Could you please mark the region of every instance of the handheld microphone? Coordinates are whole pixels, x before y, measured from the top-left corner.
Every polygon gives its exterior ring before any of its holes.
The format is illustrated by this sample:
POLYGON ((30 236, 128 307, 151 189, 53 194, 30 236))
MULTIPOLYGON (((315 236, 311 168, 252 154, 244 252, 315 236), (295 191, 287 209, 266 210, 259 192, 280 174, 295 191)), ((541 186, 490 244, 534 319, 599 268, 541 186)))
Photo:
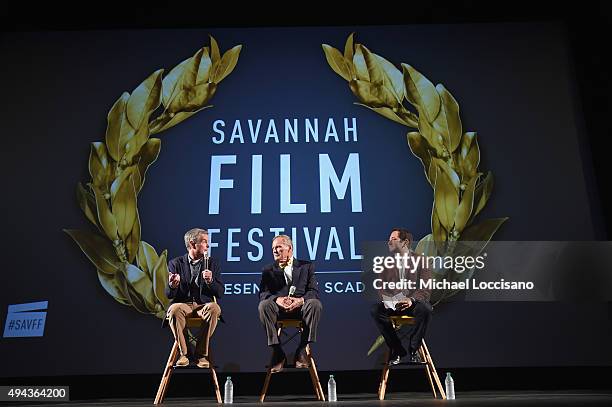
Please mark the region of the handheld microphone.
MULTIPOLYGON (((209 269, 209 255, 207 250, 205 253, 204 251, 204 269, 207 270, 209 269)), ((205 280, 204 280, 207 285, 211 284, 209 283, 205 280)))

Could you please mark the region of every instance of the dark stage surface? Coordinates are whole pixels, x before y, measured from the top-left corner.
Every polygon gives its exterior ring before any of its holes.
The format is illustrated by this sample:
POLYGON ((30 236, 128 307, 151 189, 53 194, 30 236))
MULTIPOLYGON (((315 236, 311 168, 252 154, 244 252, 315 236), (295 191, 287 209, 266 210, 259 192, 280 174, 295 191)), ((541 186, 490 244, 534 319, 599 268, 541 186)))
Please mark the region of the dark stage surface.
MULTIPOLYGON (((337 380, 338 404, 360 406, 381 405, 445 405, 449 403, 464 405, 489 406, 524 405, 560 406, 581 405, 612 405, 612 389, 610 385, 611 369, 603 366, 580 367, 488 368, 454 368, 436 367, 443 382, 447 371, 451 371, 455 381, 455 388, 457 400, 446 402, 432 398, 424 369, 418 366, 393 367, 390 373, 385 402, 378 402, 377 395, 380 378, 380 370, 360 371, 318 371, 325 396, 327 397, 327 379, 332 372, 337 380)), ((0 379, 0 385, 17 387, 32 386, 69 386, 70 403, 12 403, 12 405, 50 405, 95 406, 99 405, 142 406, 152 405, 161 377, 161 373, 148 375, 116 375, 10 378, 0 379)), ((172 375, 163 405, 177 406, 192 405, 216 405, 211 378, 207 370, 199 369, 181 369, 172 375)), ((311 382, 307 370, 286 369, 283 373, 273 375, 265 402, 274 406, 293 405, 327 405, 315 400, 311 382)), ((265 376, 264 372, 253 373, 235 372, 231 374, 234 384, 234 404, 261 405, 258 401, 265 376)), ((222 396, 227 373, 217 372, 222 396)))
MULTIPOLYGON (((524 406, 528 405, 543 406, 612 406, 612 392, 600 391, 559 391, 555 392, 533 391, 504 391, 502 392, 458 392, 456 400, 447 402, 433 399, 428 393, 391 393, 384 402, 376 400, 374 394, 339 395, 340 401, 331 404, 342 406, 369 406, 373 405, 390 406, 440 406, 444 405, 479 406, 524 406)), ((147 406, 152 405, 152 399, 139 399, 135 400, 119 399, 102 399, 83 402, 27 404, 18 403, 21 405, 86 406, 94 406, 109 405, 126 407, 131 406, 147 406)), ((275 396, 269 397, 265 404, 276 406, 295 406, 328 405, 328 402, 317 402, 306 396, 275 396)), ((168 406, 214 406, 218 405, 213 399, 193 398, 169 398, 161 405, 168 406)), ((233 403, 248 406, 261 406, 255 395, 248 397, 236 397, 233 403)))

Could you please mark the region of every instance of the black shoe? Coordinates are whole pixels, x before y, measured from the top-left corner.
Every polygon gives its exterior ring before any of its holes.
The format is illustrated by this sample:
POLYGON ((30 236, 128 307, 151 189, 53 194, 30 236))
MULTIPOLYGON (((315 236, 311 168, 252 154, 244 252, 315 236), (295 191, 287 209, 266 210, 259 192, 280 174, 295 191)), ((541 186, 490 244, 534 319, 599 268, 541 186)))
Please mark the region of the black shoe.
POLYGON ((408 355, 408 352, 402 347, 400 348, 391 350, 391 353, 389 359, 388 365, 391 366, 396 365, 402 362, 402 358, 403 358, 408 355))
POLYGON ((408 363, 411 364, 423 364, 425 363, 421 358, 418 352, 411 352, 410 356, 408 359, 408 363))
POLYGON ((310 366, 308 358, 305 351, 301 351, 295 358, 295 367, 298 368, 309 368, 310 366))
POLYGON ((306 352, 306 348, 307 344, 300 343, 300 344, 296 350, 294 356, 295 354, 294 360, 294 364, 296 368, 307 368, 309 367, 309 363, 308 358, 306 352))
POLYGON ((286 357, 281 347, 279 346, 274 346, 269 366, 271 373, 277 373, 283 370, 284 365, 286 361, 286 357))

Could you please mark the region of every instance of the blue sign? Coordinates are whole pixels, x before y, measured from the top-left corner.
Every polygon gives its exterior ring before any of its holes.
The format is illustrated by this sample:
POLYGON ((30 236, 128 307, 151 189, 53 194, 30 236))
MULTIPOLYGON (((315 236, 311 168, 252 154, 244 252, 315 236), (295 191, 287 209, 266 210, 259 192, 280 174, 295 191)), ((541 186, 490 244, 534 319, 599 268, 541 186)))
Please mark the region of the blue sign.
POLYGON ((47 312, 45 311, 48 306, 48 301, 40 301, 42 302, 8 305, 8 313, 3 336, 4 338, 15 337, 42 337, 44 334, 44 330, 47 312))

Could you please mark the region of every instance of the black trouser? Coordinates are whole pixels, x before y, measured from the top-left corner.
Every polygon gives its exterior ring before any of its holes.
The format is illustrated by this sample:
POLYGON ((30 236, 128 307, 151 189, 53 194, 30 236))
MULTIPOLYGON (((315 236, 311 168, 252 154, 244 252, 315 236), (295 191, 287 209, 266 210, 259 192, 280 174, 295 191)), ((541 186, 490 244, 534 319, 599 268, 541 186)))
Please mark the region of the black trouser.
POLYGON ((388 347, 398 353, 403 353, 401 341, 392 325, 391 321, 389 317, 395 315, 406 315, 415 317, 415 324, 408 326, 409 347, 408 351, 413 352, 417 351, 421 345, 421 342, 426 333, 428 324, 431 318, 433 308, 429 302, 416 301, 411 307, 403 311, 396 311, 385 308, 382 302, 374 304, 371 308, 371 314, 388 347))
POLYGON ((268 345, 270 346, 279 344, 276 323, 278 319, 290 318, 301 319, 303 322, 304 328, 302 332, 301 343, 304 344, 312 342, 316 342, 317 331, 322 309, 322 303, 317 299, 306 299, 304 305, 297 310, 291 313, 281 312, 280 308, 271 298, 260 302, 258 307, 260 320, 262 323, 266 332, 268 345))

